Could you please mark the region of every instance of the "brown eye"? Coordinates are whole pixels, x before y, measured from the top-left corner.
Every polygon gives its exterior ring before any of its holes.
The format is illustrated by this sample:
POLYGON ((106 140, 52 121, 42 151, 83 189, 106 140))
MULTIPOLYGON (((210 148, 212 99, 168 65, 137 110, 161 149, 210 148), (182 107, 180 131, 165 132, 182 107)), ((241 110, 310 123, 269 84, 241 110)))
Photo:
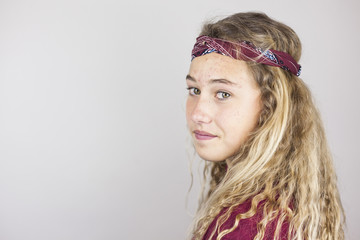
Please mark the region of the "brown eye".
POLYGON ((198 88, 190 87, 186 89, 190 90, 189 91, 189 94, 192 95, 200 95, 201 92, 198 88))
POLYGON ((218 93, 217 91, 216 97, 221 100, 224 100, 230 97, 231 95, 229 93, 221 91, 219 91, 218 93))

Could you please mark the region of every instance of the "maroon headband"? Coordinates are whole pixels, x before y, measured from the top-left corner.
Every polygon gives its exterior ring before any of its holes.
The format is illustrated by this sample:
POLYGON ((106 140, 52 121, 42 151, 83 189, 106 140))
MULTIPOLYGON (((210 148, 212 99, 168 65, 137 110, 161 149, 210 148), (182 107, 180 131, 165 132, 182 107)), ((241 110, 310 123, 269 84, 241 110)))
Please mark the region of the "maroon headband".
POLYGON ((299 77, 301 70, 301 66, 294 60, 292 56, 284 52, 278 51, 271 49, 265 51, 249 42, 245 41, 235 43, 207 36, 199 36, 196 40, 196 42, 192 51, 192 59, 199 56, 214 52, 237 59, 248 61, 250 60, 255 62, 272 66, 280 67, 284 69, 289 71, 299 77), (239 46, 241 51, 239 55, 239 46))

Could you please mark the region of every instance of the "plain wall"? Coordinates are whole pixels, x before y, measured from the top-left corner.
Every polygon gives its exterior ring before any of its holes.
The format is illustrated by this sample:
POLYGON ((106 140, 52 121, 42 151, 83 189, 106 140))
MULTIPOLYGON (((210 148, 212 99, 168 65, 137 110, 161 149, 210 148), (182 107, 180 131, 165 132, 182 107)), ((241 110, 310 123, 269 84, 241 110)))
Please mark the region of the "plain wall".
MULTIPOLYGON (((180 239, 184 239, 186 230, 191 220, 185 209, 185 198, 190 182, 187 151, 188 146, 185 118, 185 79, 190 61, 190 52, 202 24, 205 20, 242 11, 263 11, 270 16, 291 26, 299 35, 303 43, 302 78, 310 87, 322 114, 339 179, 339 188, 347 216, 347 238, 353 240, 360 239, 360 199, 359 186, 360 181, 359 112, 359 47, 360 2, 356 0, 258 1, 218 1, 212 0, 190 1, 133 1, 128 3, 116 0, 6 1, 0 2, 0 240, 45 240, 180 239)), ((195 209, 196 193, 191 193, 189 210, 195 209)))

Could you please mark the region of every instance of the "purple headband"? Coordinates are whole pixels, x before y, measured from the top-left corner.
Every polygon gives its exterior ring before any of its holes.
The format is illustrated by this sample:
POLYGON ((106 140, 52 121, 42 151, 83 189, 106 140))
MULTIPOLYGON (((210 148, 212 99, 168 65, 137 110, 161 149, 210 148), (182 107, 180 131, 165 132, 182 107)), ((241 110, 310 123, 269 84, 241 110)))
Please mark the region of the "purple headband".
POLYGON ((207 36, 199 36, 196 40, 196 42, 192 51, 192 60, 196 57, 200 56, 214 52, 237 59, 248 61, 250 60, 255 62, 272 66, 280 67, 292 73, 297 76, 299 76, 301 72, 301 66, 294 60, 292 56, 284 52, 278 51, 271 49, 265 51, 258 47, 247 41, 243 41, 238 43, 235 43, 207 36), (234 47, 234 45, 240 46, 241 51, 239 55, 239 48, 234 47))

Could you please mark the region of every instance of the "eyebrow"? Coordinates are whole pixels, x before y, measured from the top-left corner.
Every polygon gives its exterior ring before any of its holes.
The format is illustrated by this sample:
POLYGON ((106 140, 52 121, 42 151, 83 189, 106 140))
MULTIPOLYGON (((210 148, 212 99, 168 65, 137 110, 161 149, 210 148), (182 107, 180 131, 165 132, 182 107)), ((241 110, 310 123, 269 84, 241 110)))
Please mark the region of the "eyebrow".
MULTIPOLYGON (((220 83, 230 85, 237 85, 237 84, 229 80, 222 78, 218 79, 212 79, 211 78, 210 83, 220 83)), ((196 82, 196 79, 190 75, 189 74, 186 76, 186 80, 192 81, 196 82)))
POLYGON ((193 77, 188 74, 187 76, 186 74, 186 80, 192 81, 196 82, 196 81, 193 77))

